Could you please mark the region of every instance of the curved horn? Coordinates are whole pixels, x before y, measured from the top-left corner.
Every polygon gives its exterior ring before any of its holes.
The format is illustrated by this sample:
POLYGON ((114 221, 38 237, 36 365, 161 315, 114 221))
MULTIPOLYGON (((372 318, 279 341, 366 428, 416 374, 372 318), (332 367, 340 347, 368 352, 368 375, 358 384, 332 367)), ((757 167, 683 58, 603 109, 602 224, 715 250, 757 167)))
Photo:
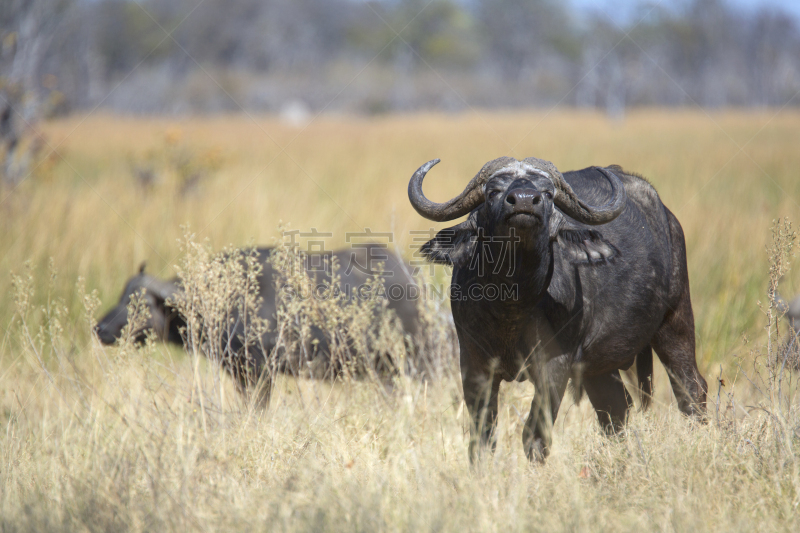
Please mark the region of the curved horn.
POLYGON ((471 211, 482 200, 482 191, 478 191, 481 198, 474 198, 468 193, 472 192, 474 179, 470 182, 461 194, 444 203, 435 203, 426 198, 422 190, 422 183, 428 171, 441 161, 437 158, 426 163, 419 168, 410 179, 408 190, 409 200, 416 211, 425 218, 439 222, 455 219, 471 211))
POLYGON ((555 187, 554 204, 563 212, 579 222, 590 225, 598 225, 607 223, 619 216, 625 207, 626 197, 624 186, 618 176, 607 169, 599 167, 593 167, 602 173, 611 186, 611 199, 603 206, 598 207, 590 205, 581 200, 566 181, 563 176, 552 162, 529 156, 524 162, 538 169, 546 172, 550 177, 555 187))
POLYGON ((439 222, 451 220, 467 214, 484 201, 484 195, 483 186, 496 168, 514 160, 508 157, 502 157, 489 162, 484 166, 459 195, 444 203, 435 203, 426 198, 422 190, 422 183, 428 171, 435 165, 439 163, 441 159, 435 159, 421 166, 414 174, 409 183, 408 193, 410 202, 417 212, 425 218, 439 222))
POLYGON ((607 223, 618 217, 624 209, 626 201, 626 192, 620 178, 610 171, 601 167, 594 167, 605 176, 611 187, 611 199, 603 206, 598 207, 590 205, 581 200, 566 181, 561 173, 557 171, 551 173, 556 190, 554 202, 565 214, 582 223, 590 225, 598 225, 607 223))
POLYGON ((161 299, 166 299, 175 295, 180 290, 177 284, 174 280, 163 280, 152 276, 144 275, 143 274, 140 286, 147 289, 147 291, 161 299))

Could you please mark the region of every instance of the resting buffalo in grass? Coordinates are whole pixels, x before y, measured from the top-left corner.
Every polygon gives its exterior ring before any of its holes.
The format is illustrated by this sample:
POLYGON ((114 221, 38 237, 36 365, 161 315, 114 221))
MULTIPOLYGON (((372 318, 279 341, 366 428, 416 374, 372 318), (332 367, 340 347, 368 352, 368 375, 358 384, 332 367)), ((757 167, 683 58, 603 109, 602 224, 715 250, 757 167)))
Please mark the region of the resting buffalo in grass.
POLYGON ((606 433, 620 431, 632 402, 618 374, 636 361, 643 406, 647 405, 651 389, 653 348, 666 368, 681 411, 699 418, 704 417, 707 386, 696 365, 694 322, 689 290, 684 237, 680 224, 647 181, 616 166, 607 168, 593 167, 561 174, 551 162, 533 158, 519 160, 504 156, 487 163, 458 196, 440 205, 425 198, 421 187, 425 175, 439 160, 430 161, 418 169, 409 182, 409 200, 418 213, 430 220, 447 221, 469 214, 465 222, 441 231, 420 249, 429 260, 453 266, 451 293, 452 313, 460 345, 460 361, 464 397, 472 419, 471 459, 475 457, 476 444, 495 446, 493 435, 498 411, 498 392, 501 381, 531 380, 536 393, 523 432, 523 445, 528 458, 543 460, 549 453, 552 426, 570 377, 578 399, 585 390, 606 433))
MULTIPOLYGON (((256 261, 263 266, 257 277, 259 302, 257 310, 258 316, 267 320, 269 326, 256 345, 248 347, 247 358, 241 337, 245 334, 239 315, 232 317, 231 325, 218 342, 224 343, 222 363, 243 393, 260 388, 258 403, 268 402, 271 382, 265 370, 268 358, 274 352, 278 339, 276 290, 275 283, 277 274, 269 259, 272 248, 256 249, 256 261)), ((143 265, 138 275, 128 280, 118 304, 99 321, 94 331, 103 344, 112 344, 120 338, 128 323, 128 308, 133 296, 141 294, 149 311, 149 316, 137 330, 130 333, 136 343, 141 343, 152 332, 161 341, 184 345, 186 320, 173 304, 184 292, 179 279, 164 280, 145 274, 143 265)), ((407 266, 379 245, 369 245, 362 247, 334 252, 339 264, 339 288, 348 299, 365 297, 361 289, 376 272, 378 262, 383 264, 382 275, 386 288, 397 284, 404 288, 403 292, 387 290, 390 295, 395 292, 402 297, 389 297, 387 307, 395 313, 407 337, 414 339, 418 332, 419 316, 416 301, 410 298, 407 288, 415 285, 407 266)), ((329 358, 326 336, 313 326, 307 344, 313 352, 303 357, 281 353, 269 362, 274 370, 291 374, 334 375, 340 370, 329 358)), ((305 262, 306 272, 320 284, 330 280, 330 263, 323 256, 310 254, 305 262)))

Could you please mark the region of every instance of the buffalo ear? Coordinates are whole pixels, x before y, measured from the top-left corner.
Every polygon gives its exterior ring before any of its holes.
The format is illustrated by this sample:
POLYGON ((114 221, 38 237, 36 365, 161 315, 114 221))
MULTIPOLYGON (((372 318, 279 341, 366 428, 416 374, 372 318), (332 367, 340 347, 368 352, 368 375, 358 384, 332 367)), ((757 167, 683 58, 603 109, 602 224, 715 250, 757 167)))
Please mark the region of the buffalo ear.
POLYGON ((431 262, 456 266, 462 266, 467 264, 473 254, 476 245, 477 227, 474 214, 471 214, 467 220, 453 227, 444 229, 438 232, 434 238, 423 245, 419 251, 431 262))
POLYGON ((563 252, 565 258, 572 263, 579 264, 600 264, 614 260, 621 255, 620 251, 597 230, 577 227, 559 212, 554 209, 554 217, 551 223, 551 240, 556 241, 558 246, 563 252))

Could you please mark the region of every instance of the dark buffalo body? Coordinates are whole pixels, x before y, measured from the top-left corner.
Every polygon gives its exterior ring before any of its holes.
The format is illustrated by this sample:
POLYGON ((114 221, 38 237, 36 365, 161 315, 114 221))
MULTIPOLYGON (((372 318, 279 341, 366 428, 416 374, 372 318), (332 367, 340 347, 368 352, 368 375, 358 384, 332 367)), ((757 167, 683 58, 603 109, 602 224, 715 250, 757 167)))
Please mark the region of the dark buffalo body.
MULTIPOLYGON (((245 351, 243 343, 244 327, 235 312, 232 318, 231 325, 220 340, 223 345, 223 365, 236 381, 239 388, 244 392, 260 386, 259 402, 264 403, 269 398, 269 373, 263 373, 269 359, 271 370, 296 374, 310 373, 335 375, 338 370, 329 359, 327 340, 322 332, 312 327, 310 348, 314 351, 305 355, 280 353, 275 352, 278 332, 277 321, 276 283, 278 276, 269 259, 272 248, 260 248, 255 251, 262 269, 257 278, 260 303, 257 316, 268 320, 269 328, 255 348, 251 346, 245 351)), ((139 273, 128 281, 118 304, 99 321, 95 329, 99 339, 106 344, 112 344, 120 338, 128 322, 128 307, 134 295, 142 294, 150 316, 132 335, 136 342, 142 342, 151 332, 164 341, 183 345, 186 320, 171 303, 183 292, 179 279, 163 280, 146 274, 143 267, 139 273)), ((380 245, 371 244, 351 249, 332 252, 338 261, 339 289, 350 299, 361 297, 360 287, 378 273, 378 263, 383 265, 380 273, 386 288, 396 284, 403 287, 402 298, 388 298, 387 308, 396 314, 406 335, 412 340, 416 335, 420 324, 416 301, 407 298, 407 288, 415 283, 406 264, 380 245)), ((305 258, 304 265, 310 277, 320 284, 331 279, 330 256, 323 254, 310 254, 305 258)))
POLYGON ((587 169, 560 174, 551 163, 532 158, 521 161, 503 157, 487 164, 460 196, 444 204, 435 204, 422 196, 421 182, 434 161, 417 171, 408 189, 412 203, 423 216, 439 221, 470 213, 465 223, 443 230, 421 249, 432 261, 453 264, 451 299, 453 316, 460 344, 460 358, 464 397, 473 419, 473 442, 492 443, 498 409, 497 400, 500 381, 530 379, 537 388, 523 435, 524 448, 530 458, 545 458, 551 441, 550 431, 570 377, 578 394, 584 389, 607 432, 619 431, 632 402, 617 372, 636 363, 645 407, 651 391, 652 348, 666 367, 681 411, 700 416, 705 410, 706 385, 695 362, 694 322, 690 298, 684 238, 680 225, 648 182, 617 167, 587 169), (506 298, 486 298, 486 294, 505 294, 506 298))

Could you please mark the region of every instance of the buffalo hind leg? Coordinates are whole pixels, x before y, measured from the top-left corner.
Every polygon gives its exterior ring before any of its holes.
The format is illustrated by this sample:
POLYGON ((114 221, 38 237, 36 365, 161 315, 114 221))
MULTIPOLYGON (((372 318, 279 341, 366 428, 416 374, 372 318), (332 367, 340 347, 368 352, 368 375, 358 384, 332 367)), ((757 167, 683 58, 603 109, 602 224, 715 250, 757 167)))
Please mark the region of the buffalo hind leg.
POLYGON ((673 310, 668 311, 666 317, 652 340, 652 346, 667 371, 679 408, 683 413, 701 419, 705 417, 707 385, 697 366, 695 355, 695 336, 693 315, 687 287, 677 307, 673 310))
POLYGON ((479 452, 488 447, 493 452, 496 446, 495 435, 494 436, 498 413, 498 398, 500 378, 491 372, 470 371, 462 373, 462 381, 464 397, 471 419, 469 453, 471 462, 475 462, 478 458, 479 452))
POLYGON ((535 388, 535 394, 532 401, 530 413, 523 429, 522 439, 525 452, 529 460, 537 460, 541 462, 549 455, 550 447, 552 440, 552 430, 570 375, 570 369, 565 357, 559 357, 548 362, 544 367, 544 372, 531 378, 535 388))
POLYGON ((234 381, 236 388, 252 406, 258 409, 265 409, 269 404, 273 382, 273 376, 270 368, 266 365, 255 365, 244 363, 246 364, 230 364, 224 365, 234 381))
POLYGON ((628 410, 633 404, 632 398, 625 388, 618 371, 614 371, 607 374, 583 378, 583 387, 597 415, 600 425, 609 436, 617 433, 624 428, 628 410))

